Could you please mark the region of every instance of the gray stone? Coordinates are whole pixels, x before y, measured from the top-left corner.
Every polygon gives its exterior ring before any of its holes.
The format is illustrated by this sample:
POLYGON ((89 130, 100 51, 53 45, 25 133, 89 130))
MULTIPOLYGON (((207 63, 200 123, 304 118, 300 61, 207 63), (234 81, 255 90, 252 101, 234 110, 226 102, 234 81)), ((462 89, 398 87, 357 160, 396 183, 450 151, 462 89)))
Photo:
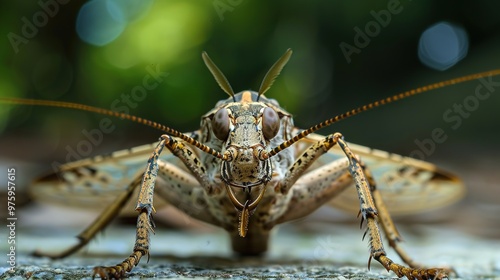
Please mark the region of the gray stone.
MULTIPOLYGON (((224 232, 216 230, 209 232, 179 231, 158 227, 152 239, 151 259, 143 258, 140 264, 129 274, 128 279, 170 278, 181 279, 325 279, 396 279, 395 274, 386 272, 377 262, 373 260, 371 271, 367 270, 368 253, 366 240, 361 242, 362 231, 354 225, 320 225, 315 224, 298 226, 287 225, 274 234, 269 254, 262 258, 238 258, 230 252, 228 237, 224 232)), ((29 253, 35 249, 58 251, 75 242, 71 235, 75 235, 75 230, 60 231, 19 229, 17 240, 17 262, 15 272, 10 272, 5 268, 0 269, 0 279, 91 279, 92 268, 97 265, 114 265, 130 254, 133 246, 135 232, 133 227, 115 227, 107 228, 106 233, 77 254, 62 260, 52 261, 46 258, 29 257, 29 253)), ((403 245, 412 257, 427 265, 438 266, 453 266, 462 278, 451 279, 500 279, 498 264, 500 257, 500 242, 468 236, 446 228, 420 226, 416 232, 414 227, 400 229, 406 241, 403 245)), ((390 248, 386 248, 389 255, 394 261, 399 262, 398 256, 390 248)), ((7 248, 2 243, 2 251, 7 248)))

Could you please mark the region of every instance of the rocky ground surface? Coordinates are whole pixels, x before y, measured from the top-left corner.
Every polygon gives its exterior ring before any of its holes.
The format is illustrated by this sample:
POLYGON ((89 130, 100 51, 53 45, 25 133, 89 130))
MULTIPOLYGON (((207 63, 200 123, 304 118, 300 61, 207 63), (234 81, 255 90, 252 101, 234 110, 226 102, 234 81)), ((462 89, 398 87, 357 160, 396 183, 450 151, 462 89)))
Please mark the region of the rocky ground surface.
MULTIPOLYGON (((310 222, 307 226, 285 225, 274 234, 269 254, 262 258, 250 258, 240 259, 231 254, 227 234, 216 230, 173 230, 163 227, 157 228, 156 233, 152 238, 152 249, 150 262, 143 260, 129 275, 128 279, 170 278, 225 279, 313 279, 317 278, 338 279, 396 279, 395 275, 387 272, 373 260, 371 271, 367 270, 368 253, 367 248, 367 241, 361 241, 362 232, 356 225, 328 225, 310 222)), ((132 251, 135 233, 133 227, 113 225, 105 233, 76 255, 62 260, 52 261, 46 258, 33 258, 28 255, 35 248, 56 251, 74 243, 78 228, 65 228, 64 230, 19 228, 16 234, 16 266, 14 272, 10 271, 3 261, 0 270, 0 279, 91 279, 93 265, 113 265, 120 261, 132 251)), ((405 238, 405 247, 414 258, 427 265, 442 266, 452 266, 460 275, 449 279, 500 279, 500 240, 480 238, 436 225, 404 226, 399 229, 405 238)), ((388 249, 388 254, 396 261, 400 261, 393 250, 388 249)), ((2 252, 9 251, 6 242, 1 242, 2 252)))
MULTIPOLYGON (((129 275, 129 279, 171 278, 229 279, 396 279, 395 274, 386 272, 376 261, 372 261, 371 270, 367 270, 368 254, 368 242, 361 240, 362 235, 356 213, 343 214, 329 208, 322 208, 306 219, 282 226, 274 233, 268 254, 262 258, 237 258, 231 253, 228 236, 224 232, 202 225, 182 214, 169 212, 173 207, 158 208, 158 212, 155 216, 158 226, 152 240, 151 258, 148 264, 145 258, 129 275), (166 221, 161 217, 170 217, 166 221)), ((500 155, 494 155, 494 160, 486 161, 484 155, 479 155, 476 161, 462 161, 449 168, 464 177, 468 191, 464 200, 451 206, 410 217, 393 217, 404 239, 403 246, 411 257, 428 266, 452 266, 459 274, 449 278, 466 280, 487 279, 500 279, 500 194, 497 159, 500 155)), ((115 265, 131 253, 135 237, 134 218, 126 223, 115 222, 86 247, 77 254, 62 260, 52 261, 46 258, 33 258, 28 255, 36 249, 54 252, 60 251, 76 242, 75 236, 98 215, 82 209, 53 207, 30 202, 26 194, 17 189, 16 196, 16 206, 26 200, 24 207, 16 208, 16 264, 14 272, 9 271, 6 254, 10 251, 8 237, 6 208, 0 209, 0 218, 4 221, 0 226, 0 279, 92 279, 92 268, 97 265, 115 265)), ((400 261, 395 252, 386 246, 387 254, 396 262, 400 261)), ((19 185, 28 185, 28 177, 19 176, 19 185)))

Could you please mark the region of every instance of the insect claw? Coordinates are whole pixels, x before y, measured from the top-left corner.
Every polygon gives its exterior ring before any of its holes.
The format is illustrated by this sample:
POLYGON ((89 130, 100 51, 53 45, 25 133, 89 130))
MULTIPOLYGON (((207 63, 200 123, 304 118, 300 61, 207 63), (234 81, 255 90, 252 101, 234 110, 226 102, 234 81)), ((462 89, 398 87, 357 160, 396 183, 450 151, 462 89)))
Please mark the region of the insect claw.
POLYGON ((155 222, 154 221, 153 216, 150 216, 150 226, 153 233, 154 233, 154 228, 156 228, 155 222))
POLYGON ((363 224, 364 220, 364 216, 362 216, 361 219, 360 225, 360 229, 362 229, 363 224))
POLYGON ((371 263, 372 257, 372 255, 369 256, 368 265, 368 270, 370 270, 371 263))
POLYGON ((362 237, 362 240, 363 242, 368 231, 368 229, 366 229, 362 237))

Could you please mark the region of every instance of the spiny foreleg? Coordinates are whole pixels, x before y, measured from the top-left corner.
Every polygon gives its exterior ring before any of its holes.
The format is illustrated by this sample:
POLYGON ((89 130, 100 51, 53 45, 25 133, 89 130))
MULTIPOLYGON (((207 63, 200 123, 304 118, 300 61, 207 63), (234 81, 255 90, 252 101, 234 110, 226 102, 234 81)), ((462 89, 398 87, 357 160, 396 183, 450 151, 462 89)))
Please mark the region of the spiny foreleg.
POLYGON ((136 239, 133 252, 130 256, 120 263, 114 266, 107 267, 103 266, 95 267, 93 272, 93 276, 99 275, 103 279, 121 279, 126 273, 131 271, 140 261, 142 257, 149 254, 150 240, 149 236, 150 232, 153 232, 154 224, 152 218, 152 214, 155 210, 153 204, 154 187, 158 173, 158 159, 165 145, 170 145, 172 137, 164 135, 152 154, 149 159, 143 178, 136 209, 139 213, 137 222, 136 239))
MULTIPOLYGON (((384 223, 388 226, 392 221, 388 213, 384 208, 382 212, 378 212, 374 202, 370 186, 362 165, 359 160, 349 148, 339 132, 334 135, 335 140, 343 150, 349 160, 350 165, 349 170, 355 182, 360 202, 360 212, 362 215, 362 222, 366 221, 368 230, 364 233, 369 235, 370 253, 369 266, 372 258, 376 260, 383 265, 386 269, 394 272, 399 277, 406 276, 409 280, 418 279, 440 279, 447 278, 446 270, 434 268, 428 269, 424 268, 420 269, 407 267, 393 262, 390 258, 388 258, 384 249, 377 222, 378 216, 382 214, 381 220, 387 219, 384 223)), ((381 197, 377 193, 377 199, 382 201, 381 197)), ((400 235, 396 233, 392 233, 395 237, 400 235)))

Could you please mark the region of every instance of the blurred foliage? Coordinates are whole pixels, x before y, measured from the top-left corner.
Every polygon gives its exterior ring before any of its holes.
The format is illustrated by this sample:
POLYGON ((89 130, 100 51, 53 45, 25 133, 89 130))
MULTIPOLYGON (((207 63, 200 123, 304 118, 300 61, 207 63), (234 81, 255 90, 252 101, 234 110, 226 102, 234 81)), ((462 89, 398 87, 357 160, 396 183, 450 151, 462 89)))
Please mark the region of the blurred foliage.
MULTIPOLYGON (((58 9, 27 43, 19 44, 17 53, 7 35, 11 33, 22 35, 23 17, 32 22, 36 14, 43 10, 38 1, 3 1, 1 10, 3 42, 0 46, 0 96, 9 96, 77 102, 109 109, 124 94, 130 94, 136 86, 142 85, 148 66, 169 74, 155 89, 148 91, 146 97, 129 113, 157 121, 182 131, 196 130, 201 115, 213 107, 217 101, 228 97, 219 88, 204 65, 200 53, 205 50, 226 75, 234 90, 257 89, 266 71, 287 48, 292 48, 295 54, 267 95, 278 100, 282 106, 295 115, 295 124, 304 128, 352 108, 399 92, 441 80, 500 67, 500 1, 399 1, 403 12, 392 15, 390 23, 380 31, 360 53, 352 55, 352 62, 348 63, 338 45, 342 42, 354 44, 354 27, 364 28, 367 23, 374 20, 370 12, 385 9, 391 1, 337 1, 191 0, 157 0, 127 24, 122 33, 110 43, 102 46, 89 45, 79 38, 75 26, 78 14, 85 1, 71 1, 58 5, 58 9), (417 58, 418 38, 426 28, 440 21, 449 21, 463 27, 468 33, 470 44, 468 57, 445 72, 440 72, 424 67, 417 58)), ((428 137, 434 127, 443 127, 455 140, 476 141, 478 131, 482 140, 498 139, 498 118, 499 99, 497 92, 459 129, 452 132, 442 118, 443 112, 474 92, 477 81, 465 85, 455 86, 373 111, 326 129, 323 133, 342 131, 349 141, 408 154, 415 138, 428 137), (409 147, 397 148, 395 143, 407 143, 409 147)), ((45 137, 54 144, 46 152, 54 151, 57 145, 77 141, 82 129, 96 127, 102 116, 52 108, 38 108, 0 104, 0 131, 4 135, 17 135, 21 137, 45 137)), ((127 147, 129 141, 143 143, 155 141, 159 135, 158 131, 114 119, 117 128, 106 142, 127 147)), ((41 2, 59 3, 53 0, 41 2)))

